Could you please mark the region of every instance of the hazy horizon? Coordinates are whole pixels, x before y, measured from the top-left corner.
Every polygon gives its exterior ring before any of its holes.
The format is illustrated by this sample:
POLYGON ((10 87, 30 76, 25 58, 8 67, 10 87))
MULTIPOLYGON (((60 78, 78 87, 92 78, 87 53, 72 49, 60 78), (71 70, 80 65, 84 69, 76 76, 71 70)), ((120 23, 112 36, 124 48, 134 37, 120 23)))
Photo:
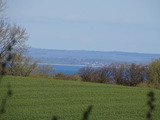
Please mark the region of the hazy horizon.
POLYGON ((81 51, 94 52, 115 52, 126 53, 130 53, 143 54, 155 54, 160 55, 160 53, 148 53, 136 52, 132 51, 134 52, 120 51, 106 51, 94 50, 90 50, 76 49, 61 49, 47 48, 38 48, 34 47, 30 47, 28 48, 36 49, 49 50, 53 50, 66 51, 81 51))
POLYGON ((50 49, 69 50, 76 50, 99 51, 115 51, 128 52, 145 53, 160 54, 160 6, 160 1, 158 0, 106 0, 92 0, 84 1, 86 0, 77 1, 71 0, 63 1, 47 0, 43 1, 35 0, 7 0, 7 4, 6 15, 8 16, 11 23, 15 23, 25 28, 30 37, 27 43, 34 48, 50 49))

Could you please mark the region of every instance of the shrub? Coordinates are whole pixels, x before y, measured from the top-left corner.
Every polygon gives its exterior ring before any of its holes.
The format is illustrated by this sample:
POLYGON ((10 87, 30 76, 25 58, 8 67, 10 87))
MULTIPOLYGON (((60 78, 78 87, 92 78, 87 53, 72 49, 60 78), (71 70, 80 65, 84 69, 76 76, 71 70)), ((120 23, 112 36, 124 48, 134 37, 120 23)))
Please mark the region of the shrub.
POLYGON ((112 78, 113 75, 112 70, 110 66, 109 64, 109 66, 105 66, 95 69, 94 74, 93 73, 94 81, 93 79, 94 82, 103 83, 113 83, 113 78, 112 80, 113 76, 112 78))
POLYGON ((147 66, 140 65, 134 64, 130 64, 132 65, 128 65, 127 68, 127 75, 128 85, 133 86, 135 86, 145 81, 146 80, 147 66))
POLYGON ((12 60, 11 58, 10 62, 7 63, 6 72, 6 74, 17 76, 22 76, 26 77, 30 75, 35 69, 37 66, 38 61, 37 63, 37 61, 31 62, 33 61, 32 57, 25 57, 17 53, 13 53, 12 56, 12 60))
POLYGON ((82 81, 89 81, 87 82, 91 81, 94 81, 94 77, 95 69, 91 67, 87 66, 88 67, 81 68, 78 73, 79 75, 82 79, 82 81))
POLYGON ((37 68, 32 72, 32 76, 38 76, 47 78, 51 78, 53 75, 54 71, 55 71, 53 67, 49 65, 41 65, 37 66, 37 68))
POLYGON ((126 65, 124 64, 111 64, 111 67, 110 65, 112 73, 113 77, 112 75, 114 81, 115 81, 116 84, 123 85, 127 85, 126 76, 126 65))
POLYGON ((76 74, 71 75, 67 75, 63 73, 56 73, 53 77, 54 79, 67 80, 80 81, 81 81, 81 79, 78 74, 74 73, 76 74))
POLYGON ((113 77, 115 81, 116 84, 125 85, 131 86, 135 86, 146 80, 147 67, 142 65, 132 64, 114 64, 110 67, 112 67, 113 73, 113 77))
POLYGON ((102 83, 118 84, 121 85, 135 86, 142 82, 143 82, 147 79, 146 78, 147 67, 142 65, 130 64, 110 64, 112 65, 105 66, 98 68, 95 69, 90 67, 85 67, 80 69, 79 71, 79 75, 82 79, 84 81, 88 81, 102 83))

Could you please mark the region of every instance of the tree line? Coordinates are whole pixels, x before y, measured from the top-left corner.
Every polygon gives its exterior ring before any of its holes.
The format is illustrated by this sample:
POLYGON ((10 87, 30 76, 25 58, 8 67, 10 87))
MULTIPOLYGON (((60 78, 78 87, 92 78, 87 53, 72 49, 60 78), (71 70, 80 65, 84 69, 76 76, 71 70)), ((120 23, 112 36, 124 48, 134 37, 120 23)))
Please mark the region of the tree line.
POLYGON ((103 83, 114 84, 132 86, 136 86, 138 85, 150 87, 160 88, 160 59, 156 59, 153 61, 148 65, 129 64, 121 64, 115 63, 98 68, 89 67, 89 66, 82 68, 78 71, 79 75, 82 79, 82 81, 93 82, 103 83))

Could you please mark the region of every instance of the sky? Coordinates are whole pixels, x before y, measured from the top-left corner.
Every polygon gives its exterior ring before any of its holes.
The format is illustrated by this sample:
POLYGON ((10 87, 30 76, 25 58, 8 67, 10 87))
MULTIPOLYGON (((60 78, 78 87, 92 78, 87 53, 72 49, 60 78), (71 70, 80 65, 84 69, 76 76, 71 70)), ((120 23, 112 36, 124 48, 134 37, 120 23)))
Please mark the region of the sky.
POLYGON ((27 43, 32 47, 37 48, 53 49, 72 50, 83 50, 106 51, 120 51, 127 52, 150 53, 160 53, 160 0, 7 0, 7 8, 6 13, 10 22, 16 24, 20 25, 21 27, 26 28, 29 38, 27 43))

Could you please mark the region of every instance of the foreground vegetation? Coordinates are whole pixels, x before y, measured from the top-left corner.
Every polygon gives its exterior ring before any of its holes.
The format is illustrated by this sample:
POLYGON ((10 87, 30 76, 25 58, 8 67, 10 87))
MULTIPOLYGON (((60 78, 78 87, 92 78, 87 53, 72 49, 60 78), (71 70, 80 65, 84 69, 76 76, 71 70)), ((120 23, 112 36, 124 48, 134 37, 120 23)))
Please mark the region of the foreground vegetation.
POLYGON ((6 106, 6 113, 2 114, 0 119, 7 120, 16 120, 27 119, 31 120, 52 119, 53 116, 57 116, 61 120, 69 120, 82 119, 82 115, 83 113, 89 105, 94 105, 90 115, 91 120, 117 120, 121 119, 126 120, 146 120, 146 114, 149 109, 147 105, 148 98, 147 97, 147 93, 152 90, 155 94, 156 99, 155 104, 155 109, 152 114, 153 119, 157 120, 160 118, 159 114, 160 108, 160 102, 158 101, 160 98, 160 90, 146 88, 130 87, 114 85, 101 84, 95 83, 67 81, 50 79, 20 77, 6 76, 8 77, 4 77, 0 87, 1 94, 0 95, 0 99, 2 100, 6 94, 7 90, 7 84, 10 83, 13 94, 8 100, 6 106))
POLYGON ((160 104, 159 102, 160 94, 159 90, 152 89, 153 92, 148 93, 151 89, 147 88, 143 88, 127 87, 114 85, 87 83, 88 82, 108 83, 115 84, 132 86, 136 86, 143 82, 147 79, 147 87, 160 88, 160 59, 155 60, 147 67, 139 65, 134 64, 128 65, 123 64, 117 65, 105 66, 99 69, 94 69, 89 67, 81 69, 79 72, 79 77, 77 74, 69 76, 59 73, 53 76, 53 68, 50 66, 38 66, 37 61, 33 61, 31 57, 24 56, 25 52, 28 47, 25 43, 28 38, 28 36, 24 28, 22 28, 19 26, 10 24, 1 14, 5 8, 5 2, 2 0, 0 0, 0 101, 2 101, 0 105, 0 119, 9 120, 16 120, 27 119, 31 120, 44 119, 50 119, 54 116, 58 117, 59 119, 68 120, 82 119, 82 114, 89 105, 88 114, 90 110, 91 112, 90 118, 93 120, 95 119, 106 120, 114 120, 118 119, 129 120, 136 119, 141 120, 146 119, 146 113, 149 119, 151 117, 155 120, 159 118, 158 113, 160 104), (77 80, 80 82, 78 82, 57 80, 53 79, 47 79, 47 78, 54 78, 59 79, 63 78, 71 80, 77 80), (157 100, 155 104, 156 107, 152 113, 154 106, 152 102, 154 102, 154 93, 157 100), (38 76, 45 77, 46 79, 38 78, 29 78, 30 74, 35 77, 38 76), (148 103, 149 109, 147 105, 147 94, 150 98, 148 103), (14 76, 24 76, 27 78, 21 77, 12 77, 14 76), (8 76, 3 78, 4 75, 14 75, 12 76, 8 76), (78 80, 88 81, 85 83, 78 80))

